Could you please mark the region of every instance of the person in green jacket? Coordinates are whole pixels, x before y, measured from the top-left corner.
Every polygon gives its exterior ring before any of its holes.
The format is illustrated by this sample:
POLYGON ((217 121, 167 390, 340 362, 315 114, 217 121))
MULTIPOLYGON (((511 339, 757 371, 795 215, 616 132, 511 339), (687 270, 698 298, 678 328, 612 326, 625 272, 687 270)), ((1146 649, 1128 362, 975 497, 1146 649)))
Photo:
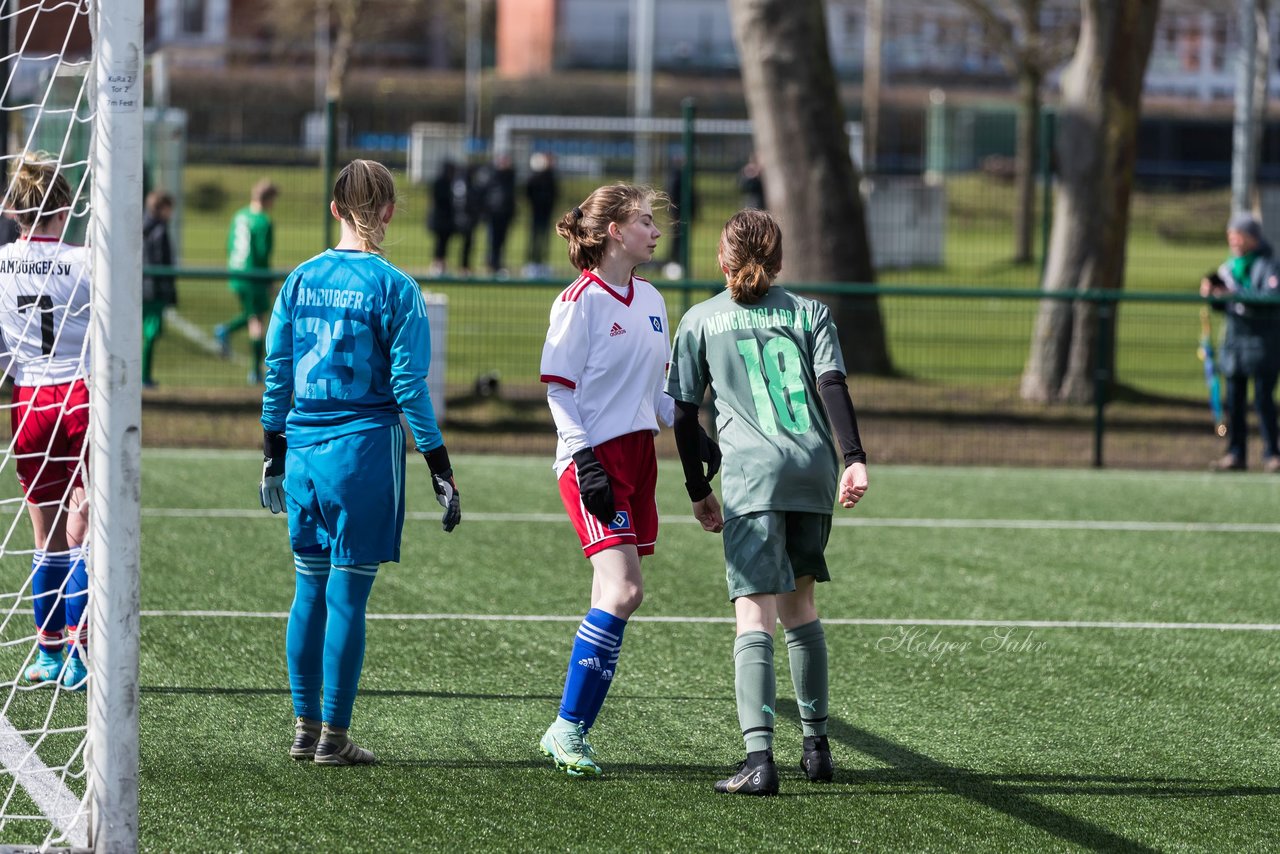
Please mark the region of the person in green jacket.
MULTIPOLYGON (((279 194, 279 188, 265 177, 252 187, 250 204, 233 214, 228 236, 228 269, 233 272, 269 271, 273 242, 273 227, 270 210, 279 194)), ((233 274, 228 281, 229 288, 238 298, 241 309, 236 317, 215 327, 214 334, 223 357, 230 358, 230 336, 241 329, 247 328, 251 346, 252 364, 248 377, 249 384, 261 384, 264 354, 265 320, 272 308, 270 296, 271 284, 270 279, 255 277, 237 277, 233 274)))
POLYGON ((1216 471, 1241 471, 1247 467, 1246 453, 1248 386, 1252 383, 1262 449, 1262 469, 1271 473, 1280 472, 1280 433, 1277 429, 1277 412, 1274 395, 1280 371, 1280 281, 1272 248, 1265 238, 1258 220, 1245 211, 1232 216, 1227 228, 1227 240, 1232 253, 1215 272, 1201 280, 1201 296, 1212 299, 1214 308, 1226 313, 1225 334, 1220 353, 1220 363, 1227 388, 1227 453, 1209 466, 1216 471))

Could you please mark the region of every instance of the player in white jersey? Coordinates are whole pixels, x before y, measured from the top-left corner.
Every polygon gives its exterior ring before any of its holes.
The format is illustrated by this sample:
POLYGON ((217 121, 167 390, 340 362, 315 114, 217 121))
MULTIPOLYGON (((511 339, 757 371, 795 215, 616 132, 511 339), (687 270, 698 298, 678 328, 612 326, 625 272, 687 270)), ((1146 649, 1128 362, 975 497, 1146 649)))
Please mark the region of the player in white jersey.
POLYGON ((661 233, 654 221, 653 206, 664 198, 652 189, 623 184, 601 187, 561 218, 556 231, 568 242, 570 260, 583 274, 554 301, 540 368, 558 435, 555 469, 561 497, 593 569, 591 607, 577 631, 558 715, 540 741, 540 748, 561 769, 574 776, 601 774, 586 736, 600 710, 614 675, 625 624, 643 600, 640 558, 654 552, 658 526, 655 493, 657 469, 653 438, 661 423, 672 424, 675 404, 662 388, 671 348, 665 303, 651 283, 634 275, 635 267, 651 260, 661 233))
POLYGON ((24 158, 12 178, 9 204, 22 233, 18 241, 0 247, 0 329, 14 384, 10 415, 17 474, 24 493, 35 539, 31 582, 38 641, 37 656, 24 673, 31 683, 61 679, 67 687, 82 689, 88 676, 82 655, 87 638, 82 622, 87 591, 87 574, 81 546, 87 527, 84 478, 89 399, 86 383, 90 293, 89 262, 85 248, 62 242, 72 202, 71 189, 55 163, 42 153, 24 158), (64 642, 72 645, 70 661, 63 662, 64 642))

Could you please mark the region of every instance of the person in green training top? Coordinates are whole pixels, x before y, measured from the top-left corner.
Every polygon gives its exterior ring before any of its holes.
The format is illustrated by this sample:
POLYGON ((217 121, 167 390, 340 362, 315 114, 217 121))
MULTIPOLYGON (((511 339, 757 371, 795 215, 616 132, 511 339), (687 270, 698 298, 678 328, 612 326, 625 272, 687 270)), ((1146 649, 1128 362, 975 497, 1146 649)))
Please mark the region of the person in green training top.
MULTIPOLYGON (((264 271, 270 269, 270 260, 273 247, 273 227, 270 211, 280 191, 272 181, 264 178, 252 187, 250 204, 233 214, 228 236, 228 269, 232 271, 264 271)), ((270 281, 264 278, 240 278, 233 276, 229 280, 229 288, 238 298, 242 310, 235 318, 214 328, 214 334, 223 357, 230 358, 230 336, 240 329, 247 327, 251 346, 252 364, 248 377, 249 384, 261 384, 265 350, 265 319, 271 311, 270 281)))
POLYGON ((835 326, 826 305, 772 286, 782 262, 782 232, 771 216, 763 210, 741 210, 728 221, 721 236, 718 259, 727 280, 726 291, 689 309, 676 331, 666 389, 676 403, 674 432, 695 517, 707 532, 723 532, 728 592, 736 612, 735 682, 738 716, 748 754, 735 775, 714 784, 717 792, 774 796, 780 787, 772 750, 776 701, 773 635, 778 619, 783 623, 804 736, 801 765, 810 781, 830 783, 835 773, 827 737, 828 678, 826 641, 814 600, 815 583, 830 580, 824 555, 835 501, 851 509, 868 490, 867 471, 835 326), (698 408, 710 386, 722 454, 722 508, 710 486, 699 457, 698 408))

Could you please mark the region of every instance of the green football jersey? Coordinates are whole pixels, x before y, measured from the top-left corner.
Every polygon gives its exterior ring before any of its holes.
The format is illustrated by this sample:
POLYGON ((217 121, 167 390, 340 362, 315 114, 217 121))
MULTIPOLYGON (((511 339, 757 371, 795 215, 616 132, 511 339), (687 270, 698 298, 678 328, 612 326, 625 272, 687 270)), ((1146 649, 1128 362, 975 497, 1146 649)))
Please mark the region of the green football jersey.
MULTIPOLYGON (((228 238, 227 251, 228 255, 227 266, 233 270, 260 270, 269 268, 273 242, 273 228, 271 219, 267 213, 254 211, 248 206, 236 212, 232 217, 228 238)), ((269 284, 264 280, 244 280, 263 285, 269 284)))
POLYGON ((835 325, 825 305, 775 286, 755 305, 736 304, 726 291, 691 308, 681 320, 675 336, 666 389, 675 400, 701 404, 708 385, 712 391, 723 464, 720 472, 724 519, 766 510, 832 513, 841 467, 830 424, 817 389, 817 377, 829 371, 845 372, 835 325))

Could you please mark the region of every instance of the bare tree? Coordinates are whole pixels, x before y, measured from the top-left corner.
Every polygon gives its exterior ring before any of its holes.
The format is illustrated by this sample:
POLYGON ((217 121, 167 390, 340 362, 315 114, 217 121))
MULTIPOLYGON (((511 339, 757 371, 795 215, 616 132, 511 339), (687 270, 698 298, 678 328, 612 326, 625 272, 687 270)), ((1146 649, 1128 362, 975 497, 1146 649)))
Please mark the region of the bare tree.
MULTIPOLYGON (((1267 120, 1272 53, 1270 33, 1270 0, 1255 0, 1254 4, 1256 45, 1256 61, 1253 82, 1253 95, 1252 102, 1255 113, 1252 128, 1254 136, 1252 149, 1256 154, 1261 151, 1262 134, 1267 120)), ((1256 181, 1256 170, 1255 181, 1252 190, 1252 210, 1260 216, 1261 212, 1261 201, 1256 181)))
POLYGON ((1018 78, 1018 114, 1016 150, 1015 262, 1026 263, 1032 261, 1035 224, 1036 157, 1040 144, 1040 115, 1045 77, 1070 57, 1074 42, 1075 30, 1062 29, 1044 32, 1041 23, 1042 0, 952 0, 982 21, 986 43, 997 52, 1005 66, 1018 78))
MULTIPOLYGON (((828 44, 822 0, 730 0, 729 5, 756 149, 766 175, 767 204, 783 225, 785 240, 784 273, 788 280, 803 282, 873 282, 874 273, 857 171, 853 165, 828 44)), ((878 302, 874 296, 840 296, 829 301, 840 332, 846 364, 850 371, 886 374, 892 370, 878 302)))
POLYGON ((263 18, 272 31, 278 48, 287 52, 296 51, 299 46, 311 47, 319 28, 327 26, 330 45, 325 94, 328 100, 341 100, 357 37, 365 44, 376 44, 396 37, 403 38, 416 31, 425 31, 429 11, 445 4, 428 0, 265 0, 263 18))
MULTIPOLYGON (((1042 289, 1050 294, 1076 290, 1117 290, 1122 289, 1143 80, 1153 41, 1160 0, 1081 0, 1081 29, 1075 54, 1063 77, 1057 148, 1059 181, 1050 246, 1042 289)), ((1111 340, 1099 340, 1096 303, 1051 298, 1041 302, 1021 386, 1022 397, 1035 401, 1088 402, 1093 395, 1093 374, 1101 347, 1110 347, 1111 340)))
POLYGON ((1239 27, 1242 43, 1239 47, 1242 71, 1252 71, 1247 80, 1242 73, 1236 84, 1248 86, 1236 92, 1236 124, 1233 143, 1232 183, 1232 210, 1251 210, 1261 217, 1261 202, 1257 177, 1263 130, 1266 120, 1270 72, 1269 0, 1244 0, 1238 4, 1239 27))

